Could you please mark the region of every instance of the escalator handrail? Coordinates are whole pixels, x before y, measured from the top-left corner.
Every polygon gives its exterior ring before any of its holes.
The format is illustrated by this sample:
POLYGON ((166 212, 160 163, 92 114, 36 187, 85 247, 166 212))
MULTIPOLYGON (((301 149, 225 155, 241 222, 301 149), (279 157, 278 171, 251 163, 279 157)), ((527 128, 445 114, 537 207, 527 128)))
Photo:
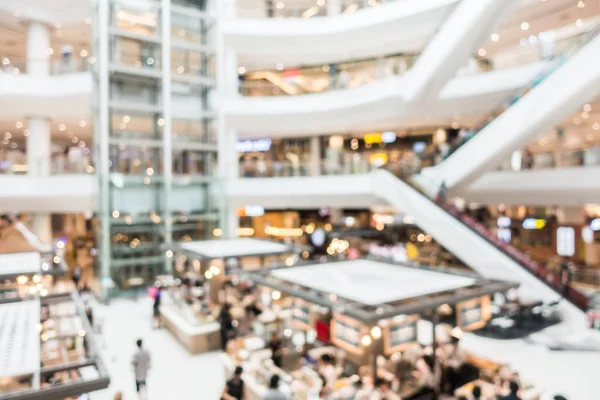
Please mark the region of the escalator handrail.
POLYGON ((484 129, 492 122, 520 100, 532 89, 539 85, 542 82, 564 63, 569 57, 573 53, 587 44, 600 34, 600 21, 595 23, 592 27, 582 33, 579 39, 565 48, 560 54, 555 55, 548 60, 542 71, 535 75, 529 84, 524 87, 519 88, 516 92, 512 93, 504 103, 503 101, 500 111, 497 110, 485 118, 483 122, 479 124, 472 130, 468 134, 460 143, 449 152, 446 158, 448 158, 470 140, 484 129))
MULTIPOLYGON (((468 228, 522 267, 532 275, 552 289, 562 297, 563 295, 560 291, 560 279, 556 274, 540 263, 532 259, 526 254, 515 247, 507 243, 500 245, 498 241, 485 226, 471 219, 471 222, 462 218, 466 216, 453 206, 431 198, 420 186, 409 177, 398 176, 394 175, 419 193, 425 198, 436 205, 459 222, 468 228), (479 229, 470 223, 478 224, 479 229)), ((576 289, 570 286, 567 300, 583 311, 587 311, 589 298, 576 289)))

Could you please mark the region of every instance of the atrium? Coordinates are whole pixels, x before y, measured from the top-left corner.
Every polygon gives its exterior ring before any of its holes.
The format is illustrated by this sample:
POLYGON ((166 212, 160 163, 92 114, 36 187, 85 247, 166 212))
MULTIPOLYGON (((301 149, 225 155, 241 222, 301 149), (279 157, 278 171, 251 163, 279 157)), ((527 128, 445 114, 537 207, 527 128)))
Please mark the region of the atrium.
POLYGON ((408 400, 447 399, 598 400, 600 353, 600 0, 0 0, 0 400, 408 400))

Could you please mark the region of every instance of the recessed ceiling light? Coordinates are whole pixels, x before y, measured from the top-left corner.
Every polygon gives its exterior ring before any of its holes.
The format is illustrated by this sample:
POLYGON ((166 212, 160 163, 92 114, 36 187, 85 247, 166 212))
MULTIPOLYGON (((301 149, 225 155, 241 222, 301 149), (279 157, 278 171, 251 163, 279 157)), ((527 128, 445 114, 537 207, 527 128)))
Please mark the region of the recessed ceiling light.
POLYGON ((276 7, 278 9, 282 9, 284 8, 284 4, 281 0, 280 2, 277 2, 276 7))
POLYGON ((49 47, 47 50, 47 54, 49 55, 53 55, 54 53, 54 52, 53 48, 49 47))
POLYGON ((21 121, 17 121, 15 125, 16 125, 16 128, 21 129, 23 127, 23 123, 21 121))
POLYGON ((91 17, 87 17, 84 19, 84 23, 89 25, 90 24, 92 23, 92 19, 91 17))
POLYGON ((581 117, 584 119, 588 119, 589 117, 589 113, 586 111, 585 111, 581 113, 581 117))
POLYGON ((88 55, 88 51, 86 49, 82 49, 80 52, 80 56, 83 58, 87 57, 88 55))
POLYGON ((530 26, 528 22, 522 22, 521 25, 521 29, 525 31, 529 29, 530 26))
POLYGON ((595 130, 600 130, 600 123, 597 122, 593 124, 592 128, 595 130))
POLYGON ((479 56, 484 57, 487 53, 485 49, 484 48, 480 48, 482 49, 479 49, 478 54, 479 56))
POLYGON ((576 24, 576 26, 580 27, 583 26, 583 23, 582 19, 577 19, 576 24))
POLYGON ((80 120, 79 122, 79 126, 83 128, 84 127, 88 124, 87 123, 85 120, 80 120))
POLYGON ((123 118, 123 122, 128 123, 129 123, 131 119, 129 115, 124 115, 123 118))
POLYGON ((590 112, 592 108, 590 104, 588 103, 589 104, 585 104, 583 108, 584 111, 589 112, 590 112))
POLYGON ((238 69, 238 73, 239 75, 243 75, 246 71, 246 68, 242 66, 241 65, 238 69))
POLYGON ((279 70, 283 70, 284 68, 284 64, 282 63, 277 63, 276 65, 276 69, 279 70))
POLYGON ((578 8, 584 8, 585 6, 585 5, 584 1, 580 0, 578 3, 578 8))
POLYGON ((31 132, 27 129, 26 128, 23 132, 24 137, 29 137, 30 133, 31 132))
POLYGON ((500 34, 494 33, 491 35, 491 39, 494 43, 495 42, 499 41, 500 36, 498 35, 500 34))
POLYGON ((65 131, 66 129, 66 128, 65 124, 59 124, 58 129, 61 131, 65 131))

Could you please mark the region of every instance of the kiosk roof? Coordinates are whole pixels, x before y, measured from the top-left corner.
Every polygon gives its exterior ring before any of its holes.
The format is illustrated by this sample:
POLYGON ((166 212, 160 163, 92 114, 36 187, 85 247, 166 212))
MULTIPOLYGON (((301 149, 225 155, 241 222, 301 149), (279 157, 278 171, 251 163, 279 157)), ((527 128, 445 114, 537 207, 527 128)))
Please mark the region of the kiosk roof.
POLYGON ((211 259, 228 258, 233 258, 249 256, 266 256, 293 252, 292 247, 284 244, 263 240, 247 238, 240 238, 236 239, 222 239, 201 241, 183 242, 178 243, 175 249, 180 249, 188 253, 193 253, 199 257, 211 259))
POLYGON ((2 304, 0 306, 0 347, 0 378, 34 374, 40 369, 40 340, 38 328, 40 320, 40 303, 37 299, 32 301, 26 301, 2 304))
POLYGON ((447 274, 447 273, 424 270, 365 259, 318 264, 273 270, 271 275, 282 280, 326 293, 331 293, 348 300, 372 306, 467 287, 478 282, 475 278, 447 274))

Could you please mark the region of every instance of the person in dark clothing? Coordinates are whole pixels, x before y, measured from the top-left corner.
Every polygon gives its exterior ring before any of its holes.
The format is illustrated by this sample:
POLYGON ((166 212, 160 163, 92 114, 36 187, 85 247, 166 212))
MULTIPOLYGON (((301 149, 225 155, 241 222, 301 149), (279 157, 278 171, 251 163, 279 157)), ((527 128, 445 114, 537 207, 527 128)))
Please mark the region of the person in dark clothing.
POLYGON ((281 368, 282 364, 283 353, 282 342, 277 332, 273 332, 271 339, 268 344, 268 346, 272 353, 271 358, 276 366, 281 368))
POLYGON ((225 303, 222 308, 220 312, 218 317, 218 321, 220 324, 221 346, 223 351, 226 351, 228 341, 232 338, 234 333, 233 320, 231 313, 231 306, 229 303, 225 303))
POLYGON ((561 263, 560 270, 560 283, 562 291, 562 295, 567 299, 569 298, 569 291, 571 282, 572 274, 572 270, 570 266, 566 260, 561 263))
POLYGON ((498 400, 521 400, 521 399, 518 395, 519 388, 519 384, 515 381, 511 381, 509 384, 510 394, 506 396, 502 396, 498 397, 498 400))
POLYGON ((233 378, 227 381, 224 392, 222 396, 222 400, 243 400, 244 386, 244 382, 241 377, 243 372, 243 367, 239 366, 235 368, 235 369, 233 378))
POLYGON ((159 328, 160 326, 160 307, 162 299, 163 291, 164 287, 158 287, 154 300, 153 305, 153 324, 155 328, 159 328))
POLYGON ((474 386, 472 392, 472 396, 474 400, 479 400, 481 397, 481 388, 478 386, 474 386))

